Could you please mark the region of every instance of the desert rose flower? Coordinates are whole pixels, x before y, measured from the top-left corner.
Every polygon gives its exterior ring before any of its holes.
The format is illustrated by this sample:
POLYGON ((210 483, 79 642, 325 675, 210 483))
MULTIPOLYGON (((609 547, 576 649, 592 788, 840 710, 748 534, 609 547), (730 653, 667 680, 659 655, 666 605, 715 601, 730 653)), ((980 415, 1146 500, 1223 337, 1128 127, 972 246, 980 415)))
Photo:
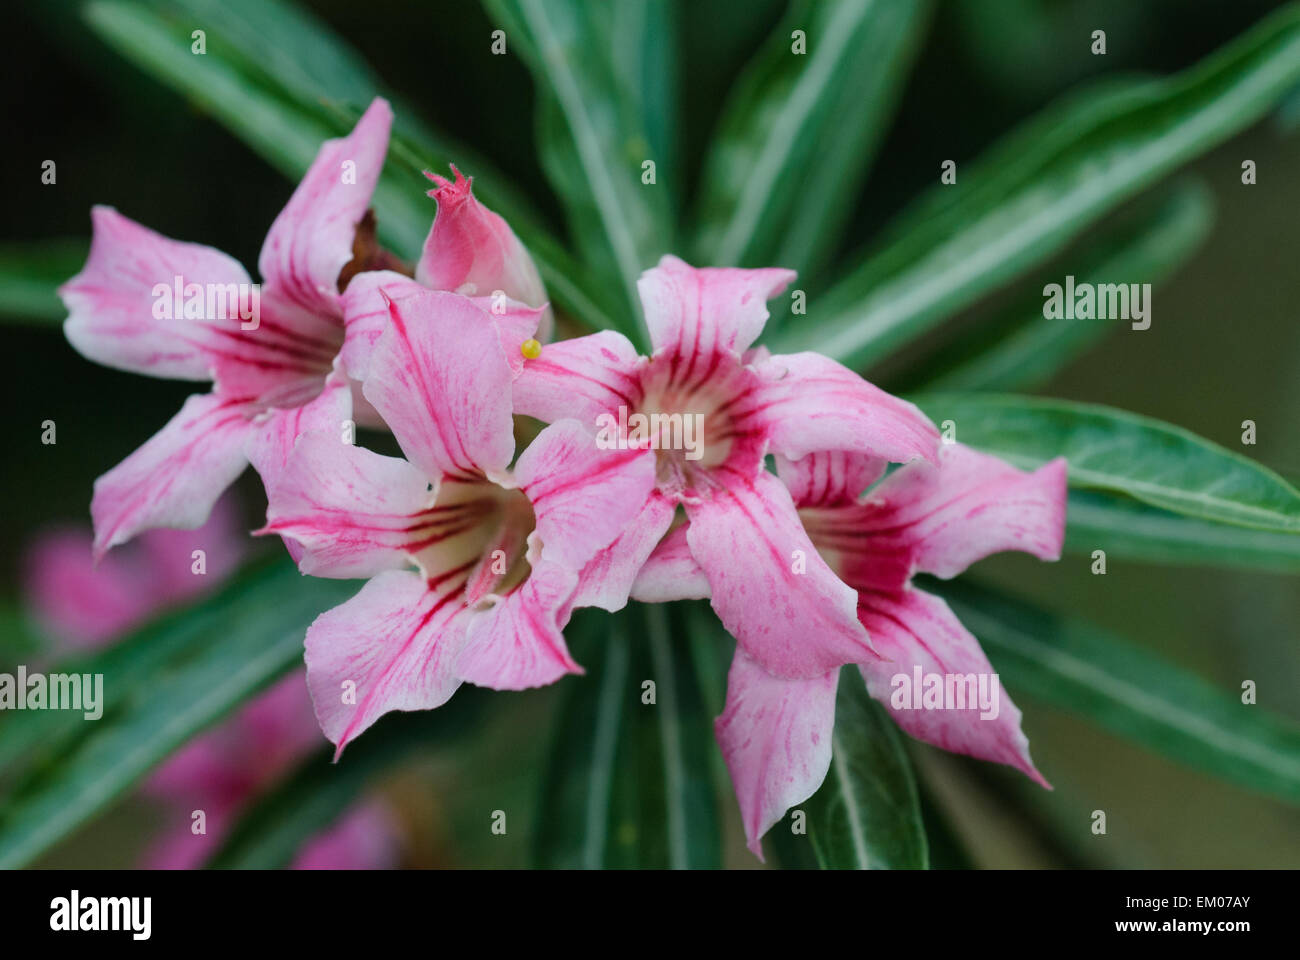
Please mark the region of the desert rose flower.
POLYGON ((298 544, 302 572, 319 576, 371 579, 353 599, 319 617, 306 634, 308 681, 322 730, 340 750, 389 710, 433 709, 448 700, 463 680, 498 689, 516 689, 549 683, 568 672, 580 672, 562 638, 581 570, 624 528, 654 486, 653 464, 637 451, 601 451, 589 429, 571 420, 544 429, 509 469, 515 450, 510 392, 514 375, 496 327, 480 322, 481 311, 466 297, 407 285, 390 292, 388 323, 370 358, 363 393, 389 426, 406 458, 389 457, 341 442, 335 433, 303 434, 269 500, 266 531, 298 544))
MULTIPOLYGON (((378 425, 366 404, 352 405, 347 381, 359 379, 379 328, 369 308, 377 296, 373 273, 387 282, 415 282, 399 273, 401 262, 374 242, 374 219, 367 211, 387 150, 392 114, 386 101, 376 98, 347 137, 326 142, 268 234, 259 257, 260 287, 234 259, 207 246, 170 240, 103 206, 92 210, 94 234, 86 267, 60 290, 69 315, 64 332, 77 351, 99 363, 151 376, 213 382, 209 393, 192 396, 162 430, 94 485, 95 556, 151 527, 193 528, 202 523, 213 503, 251 460, 267 485, 273 485, 297 436, 308 429, 340 430, 345 419, 378 425)), ((415 272, 422 282, 487 287, 494 315, 507 326, 519 313, 549 315, 535 267, 505 222, 472 200, 468 180, 440 187, 441 205, 415 272)))
MULTIPOLYGON (((1029 474, 959 444, 941 446, 937 465, 922 461, 901 467, 874 486, 887 465, 878 459, 843 453, 815 454, 796 460, 777 458, 778 472, 789 489, 812 542, 840 578, 858 592, 857 613, 880 656, 858 663, 869 693, 887 707, 898 725, 912 736, 948 750, 1012 766, 1047 787, 1031 761, 1019 711, 1006 694, 979 645, 942 599, 911 585, 916 571, 950 579, 984 556, 1006 550, 1022 550, 1047 561, 1059 558, 1064 536, 1066 469, 1060 458, 1029 474), (974 700, 926 708, 912 686, 917 671, 924 677, 973 676, 989 687, 991 710, 974 700)), ((773 675, 738 645, 729 675, 726 707, 714 728, 733 780, 750 848, 761 857, 760 837, 792 807, 813 795, 829 770, 838 669, 815 678, 791 679, 773 675)), ((705 579, 683 548, 689 532, 679 527, 668 536, 644 568, 633 595, 707 590, 705 579)))
POLYGON ((622 334, 605 332, 548 345, 539 358, 527 361, 514 389, 516 411, 549 422, 572 416, 597 432, 605 445, 635 449, 653 466, 656 482, 632 524, 586 570, 575 602, 616 610, 625 604, 638 571, 669 528, 679 504, 689 519, 679 547, 698 569, 716 612, 747 654, 776 676, 818 678, 833 668, 873 657, 868 636, 857 616, 857 595, 818 554, 805 532, 787 488, 763 466, 768 452, 796 458, 823 451, 849 451, 897 461, 935 457, 939 433, 914 406, 885 393, 834 361, 814 353, 774 356, 751 348, 769 317, 765 301, 781 292, 795 275, 784 269, 694 268, 668 255, 637 283, 654 352, 643 358, 622 334))

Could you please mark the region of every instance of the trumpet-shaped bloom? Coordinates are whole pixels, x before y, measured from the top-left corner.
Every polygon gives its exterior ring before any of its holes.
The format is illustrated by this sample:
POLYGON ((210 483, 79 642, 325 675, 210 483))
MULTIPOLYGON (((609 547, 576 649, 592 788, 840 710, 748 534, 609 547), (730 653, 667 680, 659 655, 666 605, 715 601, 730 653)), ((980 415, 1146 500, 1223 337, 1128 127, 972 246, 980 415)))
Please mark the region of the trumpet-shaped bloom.
MULTIPOLYGON (((413 281, 399 273, 400 261, 376 244, 369 204, 385 158, 392 116, 388 103, 376 98, 347 137, 326 142, 266 237, 259 259, 262 284, 253 284, 241 264, 211 247, 170 240, 101 205, 92 211, 94 234, 88 263, 60 291, 70 314, 64 329, 69 340, 84 356, 107 365, 152 376, 212 382, 212 391, 190 397, 176 416, 149 441, 97 481, 92 506, 96 557, 150 527, 199 527, 217 498, 251 461, 269 487, 273 485, 298 435, 309 429, 340 430, 347 419, 379 425, 364 402, 353 408, 347 382, 363 376, 369 350, 380 332, 371 310, 379 282, 413 281)), ((458 175, 433 192, 441 204, 415 273, 422 282, 500 290, 499 323, 536 322, 524 299, 541 311, 544 294, 533 263, 505 222, 472 199, 468 180, 458 175)))
POLYGON ((336 435, 312 432, 301 437, 277 486, 270 493, 266 530, 298 543, 303 573, 332 577, 371 577, 356 597, 319 617, 306 635, 308 678, 321 728, 340 750, 387 711, 433 708, 448 700, 463 680, 503 690, 546 684, 569 672, 580 672, 561 635, 584 567, 622 531, 654 485, 653 464, 634 451, 599 450, 591 433, 574 421, 559 422, 543 430, 509 470, 515 447, 511 407, 512 372, 498 329, 478 321, 479 309, 466 297, 404 286, 388 292, 389 321, 369 360, 363 394, 389 425, 406 458, 388 457, 340 442, 336 435))
POLYGON ((604 443, 636 450, 653 465, 656 482, 633 523, 593 560, 578 594, 580 602, 615 610, 625 604, 639 570, 671 525, 679 504, 690 521, 672 544, 680 560, 700 571, 689 589, 661 580, 656 598, 709 595, 719 617, 749 656, 777 677, 815 678, 838 666, 874 658, 868 636, 857 615, 857 596, 819 555, 803 528, 790 493, 763 465, 769 451, 795 459, 821 451, 845 451, 898 461, 935 457, 938 431, 915 407, 883 392, 842 366, 813 352, 776 356, 750 349, 768 319, 766 301, 780 293, 795 275, 784 269, 696 269, 669 255, 641 277, 638 285, 653 348, 651 357, 641 357, 623 335, 606 332, 549 345, 538 359, 527 361, 514 389, 516 410, 548 422, 573 416, 601 434, 604 443))
MULTIPOLYGON (((887 465, 880 459, 845 453, 815 454, 796 460, 778 457, 777 468, 797 507, 804 529, 836 574, 857 591, 857 615, 881 656, 858 663, 869 693, 887 707, 898 725, 912 736, 948 750, 1013 766, 1047 787, 1030 759, 1020 713, 1005 692, 981 648, 943 600, 911 585, 916 571, 950 579, 984 556, 1004 550, 1020 550, 1046 560, 1058 559, 1064 537, 1066 463, 1059 459, 1027 474, 993 457, 956 444, 941 446, 937 465, 922 461, 903 466, 875 484, 887 465), (992 692, 993 710, 973 700, 923 705, 920 698, 894 696, 919 672, 926 677, 953 678, 981 678, 992 692)), ((792 807, 813 794, 824 778, 831 760, 837 669, 815 678, 791 679, 774 676, 740 647, 730 669, 726 708, 714 727, 737 793, 750 848, 761 856, 759 838, 792 807)), ((697 577, 680 550, 681 533, 674 532, 647 563, 635 593, 664 591, 669 577, 697 577)))

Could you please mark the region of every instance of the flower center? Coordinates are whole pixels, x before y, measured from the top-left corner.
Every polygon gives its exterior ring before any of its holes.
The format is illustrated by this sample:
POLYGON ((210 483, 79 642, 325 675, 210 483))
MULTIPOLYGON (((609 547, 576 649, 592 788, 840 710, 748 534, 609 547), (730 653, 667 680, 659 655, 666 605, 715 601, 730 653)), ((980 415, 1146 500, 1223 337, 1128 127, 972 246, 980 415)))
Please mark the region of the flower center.
POLYGON ((433 584, 464 588, 464 603, 471 606, 490 594, 505 595, 524 583, 532 569, 527 559, 528 538, 537 525, 531 502, 523 493, 482 480, 472 482, 444 481, 434 506, 427 512, 428 525, 420 530, 421 538, 414 544, 416 560, 433 584))

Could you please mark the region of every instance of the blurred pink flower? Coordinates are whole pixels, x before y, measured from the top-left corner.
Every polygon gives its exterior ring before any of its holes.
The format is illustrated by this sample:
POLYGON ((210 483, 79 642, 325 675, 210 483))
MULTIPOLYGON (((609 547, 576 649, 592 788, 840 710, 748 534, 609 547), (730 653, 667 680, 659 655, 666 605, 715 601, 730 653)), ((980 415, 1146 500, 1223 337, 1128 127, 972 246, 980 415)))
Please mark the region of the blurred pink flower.
MULTIPOLYGON (((194 531, 148 530, 132 544, 93 563, 90 531, 68 526, 39 535, 25 556, 26 599, 34 618, 46 628, 58 652, 95 649, 110 644, 159 613, 212 590, 238 566, 248 550, 235 502, 228 496, 218 501, 204 526, 194 531), (194 574, 193 550, 205 551, 206 575, 194 574)), ((167 803, 181 819, 168 827, 146 854, 145 866, 163 868, 198 867, 214 851, 243 805, 316 749, 321 742, 302 671, 296 671, 244 707, 227 722, 188 743, 146 781, 145 792, 167 803), (206 835, 192 834, 190 815, 197 808, 206 812, 206 835)), ((300 868, 383 868, 397 863, 396 831, 385 806, 372 800, 352 808, 334 826, 305 842, 293 866, 300 868)))

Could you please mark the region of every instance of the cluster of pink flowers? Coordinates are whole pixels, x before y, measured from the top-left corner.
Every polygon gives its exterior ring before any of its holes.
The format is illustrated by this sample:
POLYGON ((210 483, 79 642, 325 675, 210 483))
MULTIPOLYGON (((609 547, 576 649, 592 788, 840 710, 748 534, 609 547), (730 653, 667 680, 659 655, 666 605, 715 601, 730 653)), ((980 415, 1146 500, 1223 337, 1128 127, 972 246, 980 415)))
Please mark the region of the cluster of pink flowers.
MULTIPOLYGON (((265 532, 282 536, 304 574, 368 580, 354 598, 317 618, 306 636, 307 677, 320 727, 339 751, 388 711, 436 708, 466 682, 502 690, 534 687, 583 670, 566 648, 562 631, 575 607, 707 598, 737 644, 717 737, 731 773, 751 849, 788 808, 811 796, 829 769, 837 671, 855 664, 871 694, 890 706, 890 678, 898 673, 993 674, 978 644, 940 599, 912 586, 915 571, 949 578, 992 551, 1016 549, 1054 560, 1062 549, 1066 471, 1059 460, 1030 474, 941 438, 924 414, 817 352, 775 356, 756 344, 769 314, 765 305, 794 279, 783 269, 696 268, 668 255, 637 284, 653 352, 646 357, 615 331, 548 343, 551 317, 537 269, 506 222, 476 201, 467 178, 436 179, 437 215, 414 270, 375 244, 368 204, 386 152, 391 113, 376 99, 348 137, 326 143, 264 243, 260 327, 245 330, 236 317, 157 321, 148 307, 154 284, 246 282, 240 265, 210 248, 167 240, 105 208, 95 210, 95 241, 85 270, 64 287, 69 340, 90 359, 146 374, 214 381, 211 393, 193 397, 161 432, 97 482, 92 507, 98 553, 150 527, 196 527, 248 461, 262 475, 269 502, 265 532), (385 456, 351 443, 351 421, 389 430, 404 456, 385 456), (638 418, 652 432, 602 443, 598 425, 638 418), (547 424, 516 457, 516 414, 547 424), (692 450, 673 440, 686 417, 700 428, 692 450)), ((982 719, 978 705, 933 712, 890 707, 908 733, 944 748, 1015 766, 1037 780, 1016 709, 999 689, 1001 710, 982 719)))

